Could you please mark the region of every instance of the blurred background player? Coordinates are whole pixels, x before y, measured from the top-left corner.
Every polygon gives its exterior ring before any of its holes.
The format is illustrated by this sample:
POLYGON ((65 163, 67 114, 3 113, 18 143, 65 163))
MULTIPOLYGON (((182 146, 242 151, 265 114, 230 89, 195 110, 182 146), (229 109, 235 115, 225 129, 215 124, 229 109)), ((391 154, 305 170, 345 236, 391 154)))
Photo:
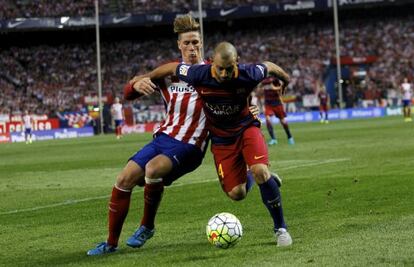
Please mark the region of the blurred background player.
POLYGON ((26 144, 31 144, 32 142, 32 126, 34 122, 34 121, 32 117, 29 113, 28 110, 25 110, 22 119, 22 123, 24 128, 25 140, 26 144))
POLYGON ((278 84, 279 80, 273 77, 268 77, 262 81, 257 90, 258 91, 259 99, 261 99, 264 104, 262 102, 262 108, 264 105, 264 112, 266 120, 266 125, 271 139, 268 143, 268 145, 274 145, 278 143, 273 127, 271 117, 276 116, 279 120, 284 129, 288 139, 288 144, 292 145, 296 144, 290 131, 288 123, 286 119, 286 112, 285 112, 281 95, 281 88, 285 86, 278 84))
POLYGON ((320 118, 320 123, 324 123, 329 124, 328 115, 329 106, 328 108, 329 102, 329 96, 324 85, 321 85, 318 93, 319 104, 320 118))
POLYGON ((207 125, 212 141, 211 150, 213 154, 217 172, 223 190, 232 200, 243 200, 246 196, 246 188, 240 185, 246 184, 247 164, 255 180, 259 187, 263 203, 269 212, 274 224, 274 230, 278 246, 291 246, 292 238, 288 232, 284 219, 280 192, 276 177, 271 174, 268 167, 269 163, 267 146, 263 135, 260 129, 260 121, 249 110, 247 101, 255 87, 270 73, 284 81, 283 85, 287 86, 290 76, 274 63, 268 62, 261 64, 237 64, 237 52, 233 45, 227 42, 222 42, 214 49, 213 64, 195 65, 190 65, 174 63, 166 64, 149 73, 149 77, 155 79, 164 77, 175 73, 180 79, 195 87, 203 100, 203 108, 206 115, 207 125))
POLYGON ((412 122, 411 113, 411 104, 413 92, 412 85, 409 83, 407 78, 404 78, 404 80, 402 84, 401 85, 402 101, 403 107, 403 111, 404 121, 407 122, 412 122))
POLYGON ((115 124, 115 130, 116 138, 119 139, 121 138, 122 134, 122 125, 124 120, 124 116, 123 107, 120 101, 119 97, 115 97, 114 102, 111 107, 111 114, 115 124))

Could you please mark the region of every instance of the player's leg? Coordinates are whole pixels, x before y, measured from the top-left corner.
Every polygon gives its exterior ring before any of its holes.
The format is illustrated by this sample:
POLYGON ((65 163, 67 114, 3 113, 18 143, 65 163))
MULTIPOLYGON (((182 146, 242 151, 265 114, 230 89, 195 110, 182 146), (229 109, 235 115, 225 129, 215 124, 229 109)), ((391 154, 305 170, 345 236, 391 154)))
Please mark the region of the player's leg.
POLYGON ((135 186, 138 182, 138 180, 144 176, 144 172, 143 168, 139 166, 135 161, 130 160, 122 171, 118 174, 116 183, 113 188, 111 198, 109 204, 109 234, 107 242, 113 246, 117 246, 122 227, 129 210, 130 200, 132 191, 135 186))
POLYGON ((132 189, 135 185, 144 184, 143 179, 144 181, 145 173, 144 168, 148 161, 158 154, 153 144, 154 141, 143 147, 143 148, 130 158, 127 164, 122 171, 118 174, 116 182, 113 188, 109 203, 108 224, 108 236, 107 241, 100 244, 94 249, 88 251, 87 255, 100 255, 108 253, 115 252, 117 247, 123 224, 128 213, 132 189))
POLYGON ((410 121, 412 121, 411 114, 411 104, 409 101, 409 104, 407 106, 407 113, 408 121, 412 122, 410 121))
POLYGON ((116 183, 113 187, 109 203, 108 222, 108 236, 107 241, 100 244, 95 248, 88 251, 87 255, 100 255, 115 252, 117 248, 120 235, 124 222, 129 210, 130 200, 133 187, 137 184, 140 178, 144 177, 144 170, 134 161, 130 160, 121 172, 118 174, 116 183))
POLYGON ((266 116, 266 125, 269 135, 271 138, 271 139, 268 144, 271 145, 277 144, 277 139, 276 139, 273 127, 271 120, 271 118, 270 116, 266 116))
POLYGON ((324 112, 323 107, 321 104, 319 107, 320 121, 320 123, 324 123, 324 112))
POLYGON ((288 144, 292 145, 295 144, 294 139, 290 131, 288 123, 286 119, 286 113, 284 110, 284 109, 283 105, 279 105, 275 111, 275 114, 278 118, 282 126, 283 127, 288 139, 288 144))
POLYGON ((273 145, 277 144, 277 140, 275 134, 273 126, 271 119, 274 114, 273 107, 269 105, 265 105, 265 113, 266 125, 269 135, 271 139, 268 143, 268 145, 273 145))
POLYGON ((329 123, 328 112, 328 106, 326 105, 324 106, 325 118, 325 123, 328 124, 329 123))
POLYGON ((25 139, 25 143, 28 144, 29 143, 28 138, 28 128, 25 128, 25 133, 24 131, 25 139))
POLYGON ((162 155, 157 155, 146 164, 145 169, 144 205, 143 216, 140 225, 131 237, 127 240, 126 244, 131 247, 136 248, 143 246, 147 240, 151 238, 154 234, 154 224, 156 215, 161 202, 164 190, 163 177, 171 171, 173 167, 173 164, 168 156, 162 155))
MULTIPOLYGON (((237 201, 241 200, 245 198, 247 193, 247 184, 251 187, 252 185, 252 181, 247 183, 248 175, 246 167, 246 164, 243 159, 241 152, 241 145, 240 141, 235 141, 237 143, 226 145, 211 144, 211 150, 213 154, 216 168, 219 180, 223 190, 230 199, 237 201)), ((253 179, 252 175, 250 175, 250 179, 253 179)))
POLYGON ((290 236, 286 229, 287 227, 284 218, 280 190, 275 178, 273 177, 268 168, 268 153, 263 136, 259 128, 255 127, 249 127, 243 134, 243 156, 250 168, 257 184, 258 184, 263 202, 270 214, 274 224, 274 229, 278 239, 278 246, 286 246, 292 243, 290 236))
POLYGON ((30 145, 32 142, 32 129, 30 128, 28 132, 28 139, 30 145))
POLYGON ((161 202, 164 189, 164 185, 169 185, 175 180, 198 167, 202 162, 203 154, 199 148, 193 145, 181 142, 166 135, 159 135, 154 142, 161 154, 157 155, 146 164, 145 169, 144 207, 144 213, 140 225, 133 235, 127 240, 127 245, 135 248, 140 247, 149 239, 153 236, 155 227, 155 219, 159 206, 161 202))

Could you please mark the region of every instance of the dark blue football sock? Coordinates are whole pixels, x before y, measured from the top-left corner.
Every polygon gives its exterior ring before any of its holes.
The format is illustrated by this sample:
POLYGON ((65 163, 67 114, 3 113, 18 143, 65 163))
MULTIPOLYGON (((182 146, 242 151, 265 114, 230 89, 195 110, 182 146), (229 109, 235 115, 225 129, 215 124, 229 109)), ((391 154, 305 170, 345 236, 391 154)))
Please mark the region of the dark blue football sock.
POLYGON ((281 125, 283 126, 283 127, 285 131, 288 138, 288 139, 292 137, 289 127, 290 126, 286 123, 281 125))
POLYGON ((253 186, 255 182, 254 178, 251 171, 249 169, 247 172, 246 188, 246 192, 249 192, 253 186))
POLYGON ((263 202, 269 211, 274 223, 275 230, 282 228, 287 228, 284 219, 280 192, 277 184, 274 179, 270 178, 264 183, 259 185, 260 190, 263 202))
POLYGON ((270 136, 272 138, 270 139, 275 139, 275 137, 273 127, 270 121, 266 121, 266 125, 270 136))

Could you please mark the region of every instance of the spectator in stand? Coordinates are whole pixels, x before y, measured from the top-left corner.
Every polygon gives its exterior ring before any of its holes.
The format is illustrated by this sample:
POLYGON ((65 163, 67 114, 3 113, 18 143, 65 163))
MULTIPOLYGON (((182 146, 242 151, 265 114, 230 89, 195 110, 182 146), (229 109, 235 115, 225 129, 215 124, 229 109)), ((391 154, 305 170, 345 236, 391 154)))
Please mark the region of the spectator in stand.
MULTIPOLYGON (((80 96, 94 95, 96 91, 95 51, 89 44, 79 43, 80 44, 45 45, 21 47, 5 47, 0 50, 0 85, 2 89, 0 101, 5 109, 20 112, 25 109, 34 110, 38 113, 52 114, 59 109, 68 110, 82 101, 80 96)), ((238 44, 242 60, 248 62, 259 62, 266 58, 277 58, 279 63, 291 67, 287 71, 293 73, 292 81, 289 85, 288 91, 298 96, 295 105, 298 111, 304 111, 299 99, 306 93, 313 93, 313 84, 323 81, 323 75, 330 63, 330 58, 335 54, 333 49, 334 45, 333 31, 329 25, 319 25, 313 22, 305 25, 291 25, 276 28, 272 25, 258 29, 248 29, 217 33, 212 36, 207 32, 206 52, 211 51, 213 44, 224 39, 238 44)), ((412 80, 412 60, 414 56, 414 43, 411 38, 414 34, 414 16, 380 19, 376 18, 344 20, 341 24, 341 56, 363 56, 372 55, 377 56, 377 61, 371 64, 366 77, 371 81, 370 88, 387 89, 399 89, 405 74, 412 80), (395 64, 395 59, 399 59, 399 64, 395 64)), ((175 43, 165 37, 158 40, 102 42, 103 89, 116 95, 119 90, 119 85, 133 75, 146 72, 162 63, 167 58, 180 56, 175 50, 175 43), (124 67, 125 63, 134 66, 134 73, 124 67), (145 54, 140 52, 144 50, 149 52, 145 54)), ((156 96, 145 98, 146 104, 162 104, 156 96)), ((33 11, 46 9, 45 1, 41 1, 37 8, 33 4, 33 11)), ((359 86, 355 85, 355 95, 363 102, 363 92, 357 92, 359 86)), ((134 1, 133 3, 141 2, 149 8, 152 1, 134 1)), ((77 0, 73 4, 67 3, 72 9, 79 4, 77 0)), ((0 5, 0 10, 9 10, 13 8, 0 5)), ((181 4, 184 0, 177 0, 181 4)), ((167 2, 163 0, 156 3, 167 2)), ((249 2, 245 0, 241 4, 249 2)))

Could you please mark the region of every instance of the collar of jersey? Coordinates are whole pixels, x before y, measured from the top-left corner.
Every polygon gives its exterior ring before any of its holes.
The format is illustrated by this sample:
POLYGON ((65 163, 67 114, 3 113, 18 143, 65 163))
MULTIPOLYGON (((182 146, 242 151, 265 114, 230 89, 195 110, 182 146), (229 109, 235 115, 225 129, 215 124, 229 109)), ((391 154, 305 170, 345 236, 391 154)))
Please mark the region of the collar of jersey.
MULTIPOLYGON (((217 80, 218 76, 216 71, 214 67, 213 69, 213 65, 211 63, 211 74, 213 78, 217 80)), ((238 78, 239 74, 239 71, 238 66, 236 63, 236 68, 233 74, 233 77, 231 78, 238 78)))

